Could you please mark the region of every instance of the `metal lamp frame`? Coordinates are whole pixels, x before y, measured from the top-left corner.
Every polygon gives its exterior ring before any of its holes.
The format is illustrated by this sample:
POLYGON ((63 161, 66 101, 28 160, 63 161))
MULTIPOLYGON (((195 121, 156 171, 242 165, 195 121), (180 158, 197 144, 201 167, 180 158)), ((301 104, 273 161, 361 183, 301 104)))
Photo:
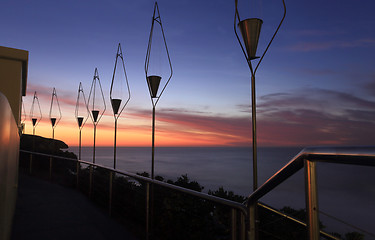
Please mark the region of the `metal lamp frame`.
POLYGON ((159 95, 159 96, 154 97, 157 99, 155 102, 153 96, 152 98, 152 93, 150 84, 147 82, 149 88, 151 100, 154 107, 155 107, 160 99, 160 98, 169 82, 173 74, 173 71, 171 62, 167 45, 163 27, 161 20, 160 14, 157 2, 155 2, 151 28, 150 33, 147 50, 145 64, 145 70, 146 78, 148 77, 148 73, 149 63, 151 51, 152 41, 154 26, 155 22, 159 24, 160 25, 164 43, 168 59, 170 70, 170 74, 168 79, 159 95))
POLYGON ((241 21, 240 18, 238 11, 238 0, 235 0, 235 10, 234 27, 234 31, 237 39, 240 45, 244 55, 246 59, 252 74, 253 75, 255 75, 256 72, 265 55, 274 39, 285 18, 286 14, 286 7, 285 0, 282 0, 283 4, 284 10, 283 16, 279 24, 272 37, 262 55, 254 70, 250 61, 254 59, 250 59, 245 50, 239 37, 237 33, 236 26, 237 21, 239 22, 241 21))
MULTIPOLYGON (((121 45, 119 42, 118 46, 115 62, 113 74, 111 83, 110 92, 110 98, 113 110, 114 117, 115 121, 115 125, 114 144, 114 169, 116 169, 116 155, 117 135, 117 123, 118 119, 130 100, 131 95, 130 94, 130 89, 127 77, 124 61, 123 55, 121 47, 121 45), (116 72, 117 64, 119 58, 121 59, 122 67, 124 72, 128 94, 128 97, 124 103, 122 108, 118 109, 119 110, 116 114, 113 105, 113 101, 112 94, 114 82, 116 72)), ((118 107, 121 107, 121 103, 120 106, 118 107)))
MULTIPOLYGON (((95 165, 96 143, 96 129, 97 125, 101 119, 106 109, 105 101, 104 96, 101 85, 99 75, 97 68, 95 68, 94 75, 89 95, 88 100, 88 106, 89 114, 94 126, 93 151, 93 162, 95 165), (98 82, 99 87, 103 102, 104 108, 100 115, 99 116, 99 111, 98 114, 95 119, 94 115, 93 117, 93 112, 95 108, 95 94, 96 82, 98 82), (93 97, 93 108, 90 112, 89 106, 91 97, 93 97)), ((91 164, 90 166, 89 181, 89 197, 91 198, 92 189, 93 173, 93 168, 91 164)))
MULTIPOLYGON (((155 110, 156 106, 159 101, 161 96, 169 83, 171 78, 173 74, 173 71, 168 49, 161 19, 159 9, 157 2, 155 2, 150 33, 146 55, 145 64, 145 70, 146 80, 149 90, 151 101, 153 106, 152 119, 152 152, 151 175, 151 179, 155 178, 154 172, 155 146, 155 110), (151 51, 153 35, 154 27, 155 23, 159 24, 160 26, 165 48, 168 59, 170 70, 170 74, 167 80, 161 90, 159 95, 157 95, 157 89, 152 90, 151 81, 147 78, 149 77, 148 72, 151 51)), ((153 186, 151 183, 151 190, 149 185, 147 185, 147 197, 146 220, 146 232, 147 234, 146 239, 149 239, 150 229, 153 233, 153 186)), ((156 76, 161 77, 162 76, 156 76)))
POLYGON ((84 126, 86 123, 89 117, 89 112, 85 96, 82 85, 81 81, 79 84, 79 85, 77 98, 75 112, 75 117, 77 121, 79 128, 79 158, 81 161, 81 131, 84 126), (79 124, 78 119, 79 115, 78 111, 80 103, 80 96, 82 95, 86 111, 87 111, 87 114, 84 118, 81 124, 79 124))
POLYGON ((251 76, 252 102, 252 126, 253 148, 253 191, 257 190, 258 185, 257 170, 257 152, 256 123, 256 108, 255 85, 255 75, 258 68, 268 50, 276 35, 281 25, 285 18, 286 14, 286 7, 285 2, 286 1, 282 0, 284 8, 284 13, 282 18, 277 28, 268 44, 256 66, 255 69, 253 68, 250 57, 246 52, 239 37, 236 29, 237 25, 237 21, 240 22, 240 19, 237 6, 238 4, 238 0, 235 0, 235 10, 234 27, 234 31, 237 39, 240 45, 244 55, 246 59, 251 72, 251 76))
MULTIPOLYGON (((37 98, 37 93, 35 90, 34 94, 31 108, 30 113, 30 117, 32 122, 33 128, 33 135, 32 148, 34 152, 35 150, 35 129, 39 122, 41 121, 42 117, 42 113, 38 97, 37 98), (40 118, 33 118, 34 114, 35 106, 35 102, 38 106, 39 114, 40 114, 40 118)), ((32 168, 33 156, 31 153, 29 163, 29 171, 30 175, 32 172, 32 168)))
MULTIPOLYGON (((52 93, 50 109, 49 113, 49 117, 51 121, 52 129, 52 139, 54 140, 54 133, 55 129, 55 128, 60 121, 62 117, 61 111, 57 95, 56 90, 54 87, 52 93), (60 115, 56 118, 52 118, 52 112, 54 101, 56 101, 58 109, 58 113, 60 115)), ((53 159, 51 156, 49 160, 50 166, 50 170, 49 174, 50 180, 52 177, 52 169, 53 159)), ((55 149, 55 141, 54 141, 53 142, 53 148, 52 150, 54 153, 55 149)))
POLYGON ((96 120, 95 122, 95 118, 93 115, 92 110, 91 112, 88 108, 90 117, 91 118, 94 126, 94 135, 93 154, 93 163, 95 163, 95 156, 96 136, 96 127, 99 122, 101 119, 106 109, 106 106, 104 96, 101 85, 99 75, 97 68, 95 68, 94 75, 90 91, 88 99, 88 107, 89 109, 90 100, 93 93, 93 111, 95 107, 95 94, 96 82, 98 82, 98 83, 102 97, 104 108, 102 112, 98 115, 96 120))
POLYGON ((54 139, 54 130, 57 125, 60 121, 62 117, 61 111, 57 95, 56 90, 57 89, 53 88, 53 92, 52 93, 50 109, 49 113, 49 117, 51 121, 52 127, 52 139, 54 139), (55 98, 56 100, 57 105, 59 112, 58 110, 59 116, 59 117, 55 119, 55 123, 52 122, 52 110, 55 98))
POLYGON ((173 74, 173 71, 171 62, 167 45, 163 27, 157 2, 155 2, 151 28, 150 33, 147 50, 145 63, 145 67, 146 81, 148 85, 150 96, 152 103, 153 107, 153 111, 152 134, 152 161, 151 174, 151 178, 154 179, 154 157, 155 123, 155 108, 160 99, 160 98, 168 84, 173 74), (159 95, 154 97, 151 95, 153 95, 149 81, 147 81, 149 64, 150 57, 151 51, 152 41, 154 26, 155 22, 159 24, 160 26, 167 55, 170 69, 170 73, 169 77, 161 91, 159 95), (153 99, 155 98, 156 100, 153 99))
MULTIPOLYGON (((245 57, 251 72, 251 96, 252 118, 252 146, 253 168, 253 191, 255 191, 258 187, 257 157, 257 145, 256 122, 256 102, 255 79, 255 75, 258 68, 268 50, 285 18, 286 14, 286 7, 285 2, 286 1, 282 0, 283 4, 284 10, 283 16, 280 22, 267 46, 254 69, 250 60, 255 60, 249 56, 245 50, 239 36, 237 32, 237 21, 241 23, 240 17, 238 11, 238 0, 235 0, 234 31, 237 39, 241 47, 243 53, 245 57)), ((257 220, 257 202, 248 205, 249 213, 249 239, 258 239, 257 220)))
POLYGON ((32 119, 33 131, 33 135, 35 135, 35 129, 39 122, 41 121, 42 117, 42 113, 38 97, 37 98, 37 93, 35 90, 34 95, 32 105, 30 113, 31 121, 32 119), (39 111, 40 116, 39 120, 37 117, 34 124, 34 117, 33 119, 34 112, 35 108, 34 110, 35 103, 37 103, 39 111))

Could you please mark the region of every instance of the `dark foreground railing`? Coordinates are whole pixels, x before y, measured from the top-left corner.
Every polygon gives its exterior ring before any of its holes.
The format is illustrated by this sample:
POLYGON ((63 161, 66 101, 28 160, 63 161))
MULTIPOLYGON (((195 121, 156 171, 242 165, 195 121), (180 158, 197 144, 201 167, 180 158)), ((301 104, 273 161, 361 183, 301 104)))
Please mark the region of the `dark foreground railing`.
MULTIPOLYGON (((375 167, 375 147, 311 147, 303 150, 287 164, 269 179, 260 187, 249 196, 247 201, 247 205, 250 206, 254 205, 259 199, 271 191, 290 177, 303 168, 305 171, 305 193, 307 217, 306 222, 308 229, 308 239, 313 240, 318 240, 322 233, 319 228, 319 219, 318 194, 316 171, 316 162, 326 162, 338 164, 348 164, 375 167)), ((250 221, 250 230, 256 228, 254 225, 254 221, 250 221)), ((250 217, 251 219, 255 211, 250 211, 250 217)), ((336 174, 333 171, 332 174, 336 174)))
MULTIPOLYGON (((319 223, 315 163, 320 161, 370 166, 375 166, 375 148, 309 148, 304 150, 292 160, 249 197, 247 201, 243 204, 206 194, 201 192, 177 186, 172 184, 131 173, 114 169, 85 161, 21 150, 21 166, 31 173, 78 188, 100 206, 108 209, 110 214, 130 227, 143 238, 161 239, 165 240, 172 239, 254 239, 256 227, 254 204, 260 213, 265 211, 283 217, 289 226, 295 226, 295 231, 304 232, 307 226, 309 235, 303 233, 301 239, 340 239, 319 229, 319 223), (258 200, 303 167, 305 167, 307 215, 307 224, 266 205, 257 202, 258 200), (30 161, 27 159, 34 159, 38 157, 38 161, 30 161)), ((261 239, 282 239, 269 232, 265 232, 261 239)))
POLYGON ((22 167, 33 174, 71 186, 75 186, 90 197, 94 201, 101 206, 109 209, 109 213, 114 217, 124 222, 138 233, 145 233, 140 237, 158 239, 202 239, 245 239, 245 222, 247 214, 247 209, 243 204, 203 193, 135 174, 118 170, 84 161, 51 155, 21 150, 22 167))

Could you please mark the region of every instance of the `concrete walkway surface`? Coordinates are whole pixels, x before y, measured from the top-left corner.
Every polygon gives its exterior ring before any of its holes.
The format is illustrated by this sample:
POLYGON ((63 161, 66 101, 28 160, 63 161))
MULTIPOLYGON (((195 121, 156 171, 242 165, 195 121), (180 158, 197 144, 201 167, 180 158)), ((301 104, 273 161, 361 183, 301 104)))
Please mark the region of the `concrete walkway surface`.
POLYGON ((19 181, 18 197, 13 225, 11 240, 85 240, 124 239, 135 240, 136 238, 119 223, 112 219, 104 212, 88 200, 87 197, 74 189, 64 187, 54 183, 38 179, 22 174, 20 174, 19 181))

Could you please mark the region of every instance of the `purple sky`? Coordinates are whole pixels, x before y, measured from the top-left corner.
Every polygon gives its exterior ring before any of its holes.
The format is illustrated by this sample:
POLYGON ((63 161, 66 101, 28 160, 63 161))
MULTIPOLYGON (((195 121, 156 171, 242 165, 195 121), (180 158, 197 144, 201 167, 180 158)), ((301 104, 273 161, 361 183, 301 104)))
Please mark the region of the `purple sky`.
MULTIPOLYGON (((375 145, 375 60, 374 56, 375 44, 375 2, 371 0, 355 1, 295 1, 287 1, 287 17, 257 73, 258 132, 260 145, 375 145)), ((141 128, 145 125, 137 116, 150 117, 151 106, 144 74, 144 63, 153 7, 153 1, 14 1, 6 0, 1 3, 0 14, 0 45, 23 49, 30 51, 29 65, 28 94, 25 98, 25 109, 29 112, 34 91, 41 95, 44 115, 48 115, 49 98, 54 86, 57 90, 63 111, 63 123, 74 123, 74 107, 79 81, 83 83, 85 91, 89 91, 95 67, 98 67, 106 97, 109 100, 109 90, 117 44, 121 42, 132 96, 119 126, 141 128), (131 120, 126 119, 127 113, 131 120)), ((234 1, 176 1, 162 0, 158 2, 173 66, 174 75, 157 108, 157 120, 161 129, 193 139, 198 139, 205 134, 216 135, 208 140, 213 145, 250 145, 250 76, 248 68, 233 31, 234 1)), ((265 46, 282 15, 282 1, 256 1, 259 8, 255 11, 245 9, 247 4, 239 0, 241 18, 250 17, 251 13, 264 19, 258 52, 263 51, 265 46)), ((113 120, 109 111, 102 124, 111 126, 113 120)))

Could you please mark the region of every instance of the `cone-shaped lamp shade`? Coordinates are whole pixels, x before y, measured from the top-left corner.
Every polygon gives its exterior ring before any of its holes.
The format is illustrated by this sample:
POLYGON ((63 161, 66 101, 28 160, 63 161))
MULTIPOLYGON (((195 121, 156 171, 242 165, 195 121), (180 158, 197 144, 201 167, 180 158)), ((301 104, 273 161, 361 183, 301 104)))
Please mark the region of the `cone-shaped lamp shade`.
POLYGON ((55 126, 56 122, 56 118, 50 118, 52 126, 53 128, 55 126))
POLYGON ((78 126, 81 127, 83 123, 84 118, 82 117, 77 117, 78 126))
POLYGON ((238 25, 240 29, 245 45, 248 56, 249 59, 252 60, 258 58, 260 58, 256 56, 256 52, 262 24, 264 22, 260 19, 256 18, 249 18, 251 19, 246 19, 242 21, 240 21, 238 25))
POLYGON ((147 79, 150 90, 150 93, 152 98, 156 98, 157 96, 157 94, 159 86, 161 79, 161 77, 159 76, 154 75, 152 76, 148 76, 147 79))
POLYGON ((97 110, 92 110, 92 114, 95 124, 97 122, 99 114, 99 111, 97 110))
POLYGON ((122 101, 121 99, 111 99, 111 102, 114 114, 118 114, 118 111, 122 101))
POLYGON ((76 103, 75 116, 77 120, 78 126, 80 129, 84 126, 89 114, 86 101, 85 95, 83 89, 81 81, 79 85, 77 100, 76 103))
POLYGON ((121 46, 119 42, 118 46, 115 63, 113 74, 110 91, 110 96, 112 108, 114 114, 117 119, 127 104, 130 99, 130 90, 127 78, 123 56, 121 46))

